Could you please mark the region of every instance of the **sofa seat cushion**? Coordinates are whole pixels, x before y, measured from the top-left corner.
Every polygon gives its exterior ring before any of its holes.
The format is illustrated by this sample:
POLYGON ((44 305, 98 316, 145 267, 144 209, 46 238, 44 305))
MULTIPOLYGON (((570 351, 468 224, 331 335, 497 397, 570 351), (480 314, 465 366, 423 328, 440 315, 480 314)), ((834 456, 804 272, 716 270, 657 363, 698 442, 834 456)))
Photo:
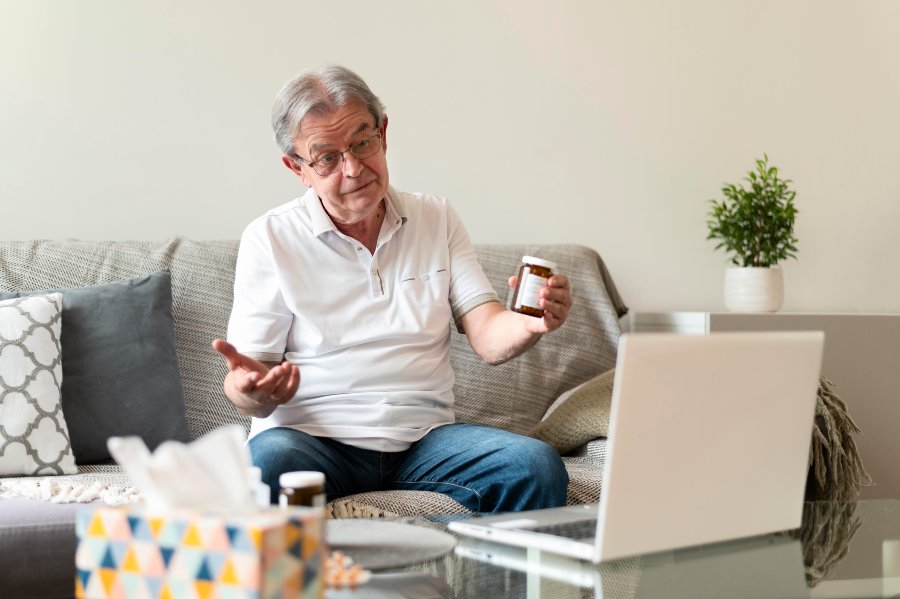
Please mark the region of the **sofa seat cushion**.
POLYGON ((599 502, 599 498, 602 480, 602 465, 589 458, 573 457, 563 457, 570 479, 567 491, 567 505, 574 505, 599 502))
POLYGON ((74 558, 76 547, 75 522, 77 511, 86 507, 83 503, 57 504, 32 499, 11 498, 0 500, 0 562, 3 566, 3 572, 0 576, 0 597, 9 598, 71 598, 74 590, 75 567, 74 558))
POLYGON ((460 514, 471 513, 468 509, 446 495, 428 491, 391 490, 355 494, 331 501, 327 507, 327 516, 333 518, 373 518, 444 514, 460 514))

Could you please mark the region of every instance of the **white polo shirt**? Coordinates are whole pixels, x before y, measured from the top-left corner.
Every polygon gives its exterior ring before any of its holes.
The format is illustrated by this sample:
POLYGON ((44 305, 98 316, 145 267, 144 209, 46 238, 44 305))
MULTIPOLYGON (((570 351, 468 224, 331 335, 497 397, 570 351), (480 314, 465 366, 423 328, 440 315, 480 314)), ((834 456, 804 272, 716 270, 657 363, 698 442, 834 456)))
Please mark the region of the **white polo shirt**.
POLYGON ((265 361, 280 362, 283 358, 300 367, 301 382, 296 396, 267 417, 252 420, 251 436, 271 427, 286 426, 363 448, 384 451, 402 451, 434 427, 454 421, 453 372, 450 365, 450 324, 474 307, 499 298, 481 269, 465 228, 446 199, 428 195, 403 193, 388 187, 385 218, 373 256, 361 243, 337 231, 314 190, 253 220, 242 236, 236 267, 233 308, 228 328, 228 339, 241 353, 265 361))

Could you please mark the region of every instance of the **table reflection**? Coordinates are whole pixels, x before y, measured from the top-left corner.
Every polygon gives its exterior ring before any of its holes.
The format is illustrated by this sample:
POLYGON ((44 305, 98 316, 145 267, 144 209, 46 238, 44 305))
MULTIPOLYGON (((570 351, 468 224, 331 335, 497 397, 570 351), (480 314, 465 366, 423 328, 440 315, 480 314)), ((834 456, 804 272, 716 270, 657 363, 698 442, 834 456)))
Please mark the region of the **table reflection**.
MULTIPOLYGON (((455 552, 443 558, 411 566, 403 572, 377 572, 373 585, 345 594, 329 592, 328 598, 369 597, 390 599, 511 597, 559 599, 597 597, 627 599, 727 597, 731 599, 762 598, 900 597, 900 500, 875 500, 859 502, 811 502, 804 505, 802 526, 796 530, 594 564, 538 551, 499 545, 471 538, 460 538, 455 552)), ((443 526, 433 520, 425 526, 443 526)))

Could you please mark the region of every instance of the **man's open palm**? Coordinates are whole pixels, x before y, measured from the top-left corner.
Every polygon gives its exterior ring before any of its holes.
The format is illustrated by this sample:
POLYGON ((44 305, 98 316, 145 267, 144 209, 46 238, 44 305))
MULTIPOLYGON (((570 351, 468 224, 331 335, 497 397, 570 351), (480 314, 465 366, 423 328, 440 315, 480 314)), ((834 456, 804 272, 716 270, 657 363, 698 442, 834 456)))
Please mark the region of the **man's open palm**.
POLYGON ((300 373, 296 366, 287 362, 280 364, 268 364, 248 357, 238 352, 234 346, 220 338, 212 342, 212 348, 223 356, 229 369, 229 373, 226 380, 234 390, 250 402, 240 400, 225 392, 242 412, 258 412, 249 405, 253 403, 272 408, 285 403, 294 397, 299 387, 300 373))

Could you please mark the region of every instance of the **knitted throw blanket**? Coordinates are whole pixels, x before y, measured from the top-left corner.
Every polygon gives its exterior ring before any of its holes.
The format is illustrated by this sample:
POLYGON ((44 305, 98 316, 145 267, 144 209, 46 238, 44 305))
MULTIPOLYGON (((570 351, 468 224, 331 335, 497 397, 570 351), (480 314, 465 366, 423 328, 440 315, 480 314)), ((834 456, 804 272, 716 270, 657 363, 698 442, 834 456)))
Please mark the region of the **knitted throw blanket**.
POLYGON ((862 486, 872 486, 872 480, 862 463, 853 435, 862 433, 848 412, 846 404, 834 392, 833 383, 825 377, 821 377, 817 397, 816 417, 812 440, 810 460, 811 469, 806 495, 808 500, 850 501, 856 499, 862 486))
MULTIPOLYGON (((84 483, 67 481, 63 482, 54 481, 54 477, 7 479, 0 481, 0 499, 5 498, 24 497, 54 503, 86 503, 98 501, 110 506, 131 506, 138 507, 143 505, 143 498, 140 490, 132 486, 117 485, 98 480, 90 480, 84 483)), ((384 509, 359 503, 350 498, 343 498, 328 503, 325 510, 326 518, 373 518, 396 517, 401 515, 384 509)))
POLYGON ((0 482, 0 499, 7 498, 21 497, 56 503, 87 503, 99 500, 110 506, 140 505, 142 501, 140 491, 133 486, 117 485, 111 485, 101 480, 86 480, 85 482, 55 481, 53 477, 7 479, 0 482))
POLYGON ((861 521, 855 513, 857 504, 853 502, 829 501, 812 501, 804 504, 801 528, 783 534, 786 536, 797 539, 801 542, 807 582, 809 587, 813 587, 830 575, 831 571, 848 555, 850 542, 861 525, 861 521))

